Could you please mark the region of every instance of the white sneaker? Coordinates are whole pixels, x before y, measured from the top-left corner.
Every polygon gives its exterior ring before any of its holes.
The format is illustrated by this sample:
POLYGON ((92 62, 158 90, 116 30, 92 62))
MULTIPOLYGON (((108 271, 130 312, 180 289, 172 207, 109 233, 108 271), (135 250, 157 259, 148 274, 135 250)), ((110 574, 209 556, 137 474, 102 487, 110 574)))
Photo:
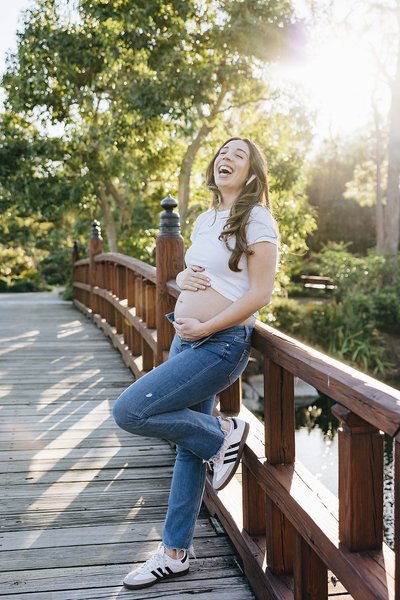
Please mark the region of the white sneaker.
POLYGON ((173 559, 165 553, 165 548, 162 542, 158 546, 157 552, 140 567, 130 572, 125 578, 123 582, 125 586, 130 589, 139 589, 148 587, 159 581, 174 577, 182 576, 188 573, 189 569, 189 557, 186 549, 182 558, 173 559))
POLYGON ((221 490, 227 485, 234 475, 239 465, 249 431, 249 423, 236 418, 228 418, 231 423, 231 431, 226 437, 224 443, 217 460, 213 460, 213 470, 214 472, 212 484, 214 489, 221 490))

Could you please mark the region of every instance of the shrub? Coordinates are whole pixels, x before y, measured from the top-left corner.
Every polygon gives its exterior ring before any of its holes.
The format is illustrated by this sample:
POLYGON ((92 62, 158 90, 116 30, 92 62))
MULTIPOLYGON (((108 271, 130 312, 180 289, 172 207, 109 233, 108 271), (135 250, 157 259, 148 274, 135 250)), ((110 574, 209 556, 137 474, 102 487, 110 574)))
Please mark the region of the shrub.
POLYGON ((64 285, 71 277, 71 251, 67 248, 60 248, 58 251, 41 260, 38 266, 40 273, 49 285, 64 285))
POLYGON ((347 361, 366 371, 383 374, 389 365, 384 358, 384 350, 381 344, 375 322, 375 309, 373 298, 365 294, 360 293, 347 298, 342 302, 333 301, 329 303, 300 303, 293 299, 276 299, 269 308, 269 313, 265 310, 261 312, 260 319, 278 328, 284 332, 294 336, 304 342, 318 347, 323 351, 338 359, 347 361))
POLYGON ((374 315, 377 325, 381 329, 390 332, 400 333, 400 312, 399 293, 395 290, 394 286, 385 288, 373 295, 374 315))

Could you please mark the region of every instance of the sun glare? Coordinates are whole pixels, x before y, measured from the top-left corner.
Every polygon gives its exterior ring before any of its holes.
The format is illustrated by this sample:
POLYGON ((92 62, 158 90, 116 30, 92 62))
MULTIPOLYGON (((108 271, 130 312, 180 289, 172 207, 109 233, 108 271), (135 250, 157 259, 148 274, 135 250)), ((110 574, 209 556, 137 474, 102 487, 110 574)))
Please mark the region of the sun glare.
POLYGON ((376 66, 371 56, 367 41, 354 37, 347 36, 327 37, 321 36, 319 42, 314 42, 304 57, 284 64, 276 65, 273 76, 296 85, 309 108, 317 112, 316 134, 324 135, 328 132, 332 134, 343 133, 349 133, 362 126, 371 119, 372 103, 372 98, 376 84, 376 66))

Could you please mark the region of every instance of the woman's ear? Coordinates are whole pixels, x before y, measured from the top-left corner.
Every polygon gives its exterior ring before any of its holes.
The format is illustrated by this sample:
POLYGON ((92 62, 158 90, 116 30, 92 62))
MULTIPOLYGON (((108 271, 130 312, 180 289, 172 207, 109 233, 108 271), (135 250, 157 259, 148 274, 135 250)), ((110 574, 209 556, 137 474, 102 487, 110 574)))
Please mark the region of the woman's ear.
POLYGON ((253 174, 247 179, 249 180, 247 180, 245 185, 247 185, 251 183, 252 181, 256 179, 256 175, 254 174, 253 174))

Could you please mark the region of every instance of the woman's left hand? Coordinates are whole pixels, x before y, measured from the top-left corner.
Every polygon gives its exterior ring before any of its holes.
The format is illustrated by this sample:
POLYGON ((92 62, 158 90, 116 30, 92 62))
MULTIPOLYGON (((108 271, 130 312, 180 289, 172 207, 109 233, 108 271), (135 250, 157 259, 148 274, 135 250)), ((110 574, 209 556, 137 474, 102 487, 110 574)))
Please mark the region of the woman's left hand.
POLYGON ((210 334, 205 329, 204 324, 197 319, 193 318, 177 318, 174 322, 174 326, 175 330, 181 338, 191 341, 195 341, 210 334))

